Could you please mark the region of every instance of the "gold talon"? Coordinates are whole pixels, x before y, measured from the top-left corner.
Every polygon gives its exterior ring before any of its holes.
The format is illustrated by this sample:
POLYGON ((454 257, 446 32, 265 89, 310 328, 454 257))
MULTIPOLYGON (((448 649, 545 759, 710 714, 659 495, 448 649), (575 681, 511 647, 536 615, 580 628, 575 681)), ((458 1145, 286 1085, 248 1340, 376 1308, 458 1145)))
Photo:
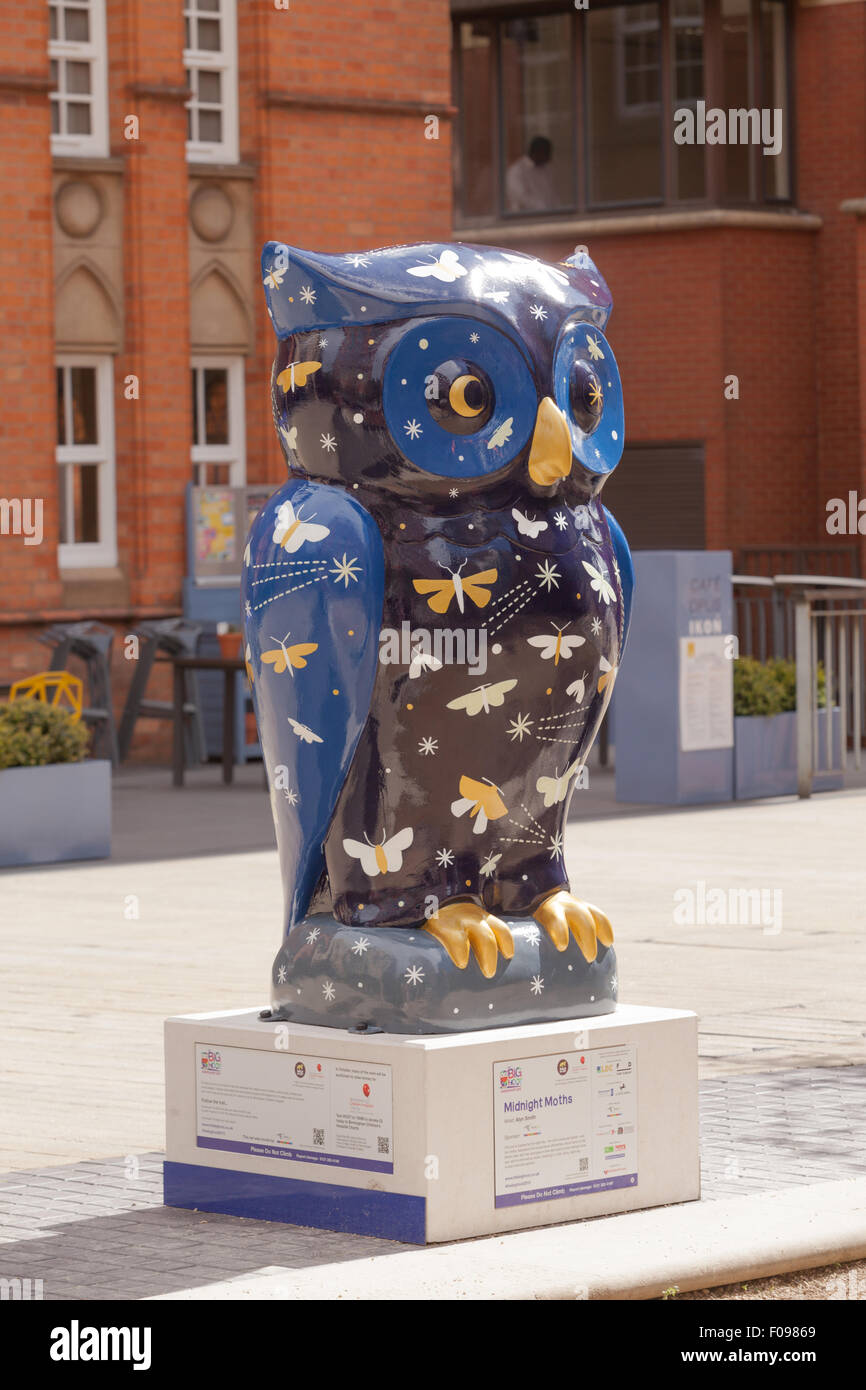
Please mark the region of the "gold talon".
POLYGON ((596 959, 599 939, 605 947, 612 945, 614 940, 612 926, 606 915, 599 909, 574 897, 566 890, 558 890, 540 904, 534 914, 536 921, 544 928, 557 951, 565 951, 569 941, 569 935, 573 936, 586 960, 591 963, 596 959))
POLYGON ((509 960, 513 956, 514 945, 511 933, 504 923, 473 901, 454 901, 444 905, 423 925, 440 943, 458 969, 466 969, 472 949, 484 977, 492 978, 495 973, 499 953, 509 960))

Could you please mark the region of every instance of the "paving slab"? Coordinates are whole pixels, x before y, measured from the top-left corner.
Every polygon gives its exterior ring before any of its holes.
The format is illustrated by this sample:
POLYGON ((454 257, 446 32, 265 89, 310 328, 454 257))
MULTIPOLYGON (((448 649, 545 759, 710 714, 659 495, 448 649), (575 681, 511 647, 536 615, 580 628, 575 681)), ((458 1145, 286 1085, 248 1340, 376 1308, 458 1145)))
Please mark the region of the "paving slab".
MULTIPOLYGON (((576 1297, 562 1293, 563 1259, 576 1259, 575 1269, 596 1271, 582 1281, 589 1297, 655 1297, 661 1277, 683 1289, 704 1287, 698 1254, 707 1226, 702 1211, 712 1207, 711 1225, 755 1228, 754 1242, 743 1247, 744 1278, 819 1265, 829 1259, 826 1241, 843 1232, 844 1245, 829 1252, 834 1260, 858 1258, 860 1207, 866 1181, 866 1071, 866 1067, 710 1079, 700 1086, 702 1201, 645 1213, 646 1255, 629 1286, 626 1266, 591 1265, 596 1247, 583 1236, 552 1235, 550 1262, 542 1252, 545 1230, 555 1233, 628 1219, 619 1216, 537 1230, 540 1246, 507 1248, 518 1270, 511 1294, 503 1294, 486 1256, 471 1256, 472 1281, 465 1286, 438 1254, 434 1267, 447 1281, 438 1297, 576 1297), (807 1161, 802 1155, 821 1133, 828 1107, 839 1106, 846 1095, 840 1142, 818 1146, 807 1161), (801 1101, 781 1126, 763 1124, 764 1106, 773 1097, 783 1110, 793 1087, 801 1101), (806 1192, 788 1240, 781 1193, 806 1192), (820 1216, 810 1225, 803 1211, 836 1212, 824 1226, 820 1216), (653 1239, 668 1251, 655 1266, 650 1261, 653 1239), (669 1247, 664 1242, 665 1216, 676 1214, 669 1247), (733 1202, 756 1200, 746 1217, 733 1202), (764 1220, 760 1206, 766 1197, 775 1216, 764 1220), (839 1199, 822 1197, 818 1189, 838 1189, 839 1199), (728 1106, 729 1092, 740 1096, 736 1106, 728 1106)), ((89 1298, 188 1297, 278 1297, 319 1297, 323 1288, 315 1267, 325 1265, 345 1297, 396 1297, 394 1278, 381 1258, 411 1254, 424 1260, 445 1246, 427 1250, 384 1240, 162 1207, 162 1154, 151 1153, 0 1175, 0 1277, 43 1278, 45 1299, 67 1296, 70 1286, 89 1298), (352 1276, 332 1276, 335 1266, 371 1267, 371 1290, 380 1279, 383 1292, 360 1294, 352 1276)), ((710 1275, 716 1284, 738 1278, 730 1245, 713 1246, 724 1263, 710 1275)), ((479 1245, 501 1248, 502 1237, 451 1244, 455 1269, 462 1268, 462 1252, 479 1245)))
MULTIPOLYGON (((238 768, 235 786, 223 787, 218 767, 195 769, 184 789, 173 789, 167 769, 133 769, 115 778, 113 856, 109 861, 0 871, 0 948, 4 959, 5 993, 0 1042, 4 1063, 0 1084, 0 1169, 31 1168, 157 1150, 163 1143, 162 1025, 168 1015, 265 1005, 270 962, 279 943, 282 894, 270 816, 259 765, 238 768)), ((861 889, 866 836, 866 789, 709 808, 621 807, 613 799, 611 775, 593 771, 566 831, 567 861, 576 891, 605 908, 614 922, 623 1001, 695 1010, 700 1018, 701 1077, 861 1065, 866 1059, 866 897, 861 889), (760 922, 680 925, 674 920, 675 894, 700 884, 724 889, 780 887, 783 912, 779 934, 769 936, 760 922)))

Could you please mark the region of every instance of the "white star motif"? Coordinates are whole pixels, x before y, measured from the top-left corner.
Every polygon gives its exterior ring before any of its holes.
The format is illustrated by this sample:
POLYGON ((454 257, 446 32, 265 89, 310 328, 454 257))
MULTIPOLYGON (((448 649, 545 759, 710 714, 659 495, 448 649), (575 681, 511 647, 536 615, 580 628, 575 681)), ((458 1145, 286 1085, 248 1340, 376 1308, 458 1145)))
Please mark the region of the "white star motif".
POLYGON ((507 731, 512 741, 519 740, 521 744, 524 736, 531 736, 530 730, 534 722, 526 715, 522 714, 518 714, 517 718, 509 724, 507 731))
POLYGON ((559 510, 554 516, 554 521, 558 529, 565 530, 568 524, 567 519, 564 513, 559 510))
POLYGON ((521 934, 528 943, 532 945, 536 945, 540 939, 540 930, 535 925, 524 928, 521 934))
POLYGON ((438 746, 438 740, 431 737, 425 737, 420 742, 418 746, 418 750, 421 754, 426 756, 433 755, 437 752, 438 746))
POLYGON ((300 297, 303 302, 308 305, 312 305, 316 299, 316 293, 311 286, 302 286, 300 292, 300 297))
POLYGON ((610 988, 612 993, 616 993, 618 986, 618 978, 615 972, 610 978, 610 988))
POLYGON ((328 433, 323 433, 320 437, 320 445, 323 450, 327 452, 334 452, 336 447, 336 442, 334 437, 328 433))
POLYGON ((329 573, 334 576, 334 582, 344 582, 346 588, 348 588, 350 580, 356 582, 361 571, 356 556, 349 560, 344 552, 341 560, 334 559, 334 564, 329 573))
POLYGON ((286 967, 282 964, 279 968, 277 976, 278 983, 282 984, 286 982, 287 974, 286 967))
POLYGON ((306 937, 306 943, 310 945, 314 945, 320 935, 320 931, 318 928, 314 928, 306 937))
POLYGON ((479 336, 477 332, 470 333, 470 343, 477 344, 479 340, 479 336))
POLYGON ((603 359, 604 355, 603 351, 598 341, 591 336, 587 336, 587 346, 590 356, 593 360, 599 360, 603 359))
POLYGON ((563 847, 563 837, 561 833, 558 833, 550 839, 548 845, 549 853, 551 859, 562 855, 563 847))
POLYGON ((370 943, 368 937, 362 936, 355 940, 351 948, 353 953, 362 957, 369 947, 370 943))
POLYGON ((406 971, 404 977, 405 981, 410 984, 416 985, 422 982, 424 978, 424 972, 422 967, 415 965, 411 965, 406 971))
POLYGON ((286 788, 284 791, 284 797, 289 804, 293 806, 297 805, 300 799, 298 793, 292 789, 286 788))
POLYGON ((246 616, 251 616, 252 610, 251 605, 249 600, 245 600, 245 612, 246 616))
POLYGON ((499 862, 502 857, 502 853, 491 854, 485 859, 480 868, 480 873, 482 876, 489 877, 493 875, 499 862))
POLYGON ((540 996, 544 988, 544 979, 536 974, 532 979, 530 987, 532 993, 536 996, 540 996))
POLYGON ((333 985, 330 981, 326 981, 322 988, 323 995, 326 1001, 331 1002, 335 999, 335 990, 333 985))
POLYGON ((323 336, 318 339, 318 346, 321 348, 325 348, 328 344, 328 338, 323 336))
POLYGON ((370 262, 369 256, 365 254, 351 254, 344 257, 345 262, 354 268, 360 268, 368 266, 370 262))
POLYGON ((538 304, 534 304, 530 306, 530 311, 533 317, 537 321, 544 321, 547 317, 547 310, 542 306, 538 304))
POLYGON ((423 432, 422 428, 416 420, 412 419, 404 424, 404 429, 410 439, 417 439, 423 432))
POLYGON ((597 616, 592 620, 591 627, 592 636, 597 636, 600 634, 602 626, 601 621, 597 616))
POLYGON ((458 497, 459 493, 458 492, 458 488, 454 487, 449 490, 449 497, 453 499, 458 497))
POLYGON ((540 582, 540 587, 545 588, 549 593, 552 588, 559 588, 559 583, 560 573, 556 567, 547 560, 543 564, 539 565, 536 576, 540 582))
POLYGON ((452 865, 454 861, 454 856, 453 852, 445 848, 436 852, 436 861, 440 866, 445 867, 452 865))

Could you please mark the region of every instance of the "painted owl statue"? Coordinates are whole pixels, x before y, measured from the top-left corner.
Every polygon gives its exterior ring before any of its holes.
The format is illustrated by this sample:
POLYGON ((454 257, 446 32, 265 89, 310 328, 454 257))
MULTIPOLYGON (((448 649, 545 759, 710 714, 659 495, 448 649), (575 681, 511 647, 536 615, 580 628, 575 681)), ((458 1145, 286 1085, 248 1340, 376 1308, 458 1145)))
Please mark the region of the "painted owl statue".
POLYGON ((267 308, 279 341, 272 376, 272 411, 290 475, 252 525, 242 575, 246 659, 268 774, 285 896, 284 940, 273 966, 272 1017, 328 1026, 410 1033, 454 1032, 607 1013, 617 1005, 612 926, 603 911, 571 893, 563 854, 568 805, 610 697, 628 628, 634 569, 623 534, 598 497, 623 450, 623 411, 619 374, 604 332, 611 295, 591 260, 581 252, 555 267, 523 254, 467 244, 419 244, 348 255, 316 254, 269 242, 262 260, 267 308))

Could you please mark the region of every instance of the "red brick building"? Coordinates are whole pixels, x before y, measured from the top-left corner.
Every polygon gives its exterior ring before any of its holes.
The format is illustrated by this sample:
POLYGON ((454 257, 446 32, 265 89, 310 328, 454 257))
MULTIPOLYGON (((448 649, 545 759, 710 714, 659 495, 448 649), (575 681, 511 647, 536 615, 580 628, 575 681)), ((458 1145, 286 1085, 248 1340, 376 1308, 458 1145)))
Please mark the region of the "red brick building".
POLYGON ((622 5, 486 0, 81 0, 0 0, 4 55, 0 62, 0 297, 2 301, 0 452, 1 681, 46 664, 34 635, 49 621, 97 616, 127 632, 140 618, 181 612, 185 555, 184 496, 187 483, 279 483, 284 469, 271 424, 267 382, 273 348, 258 272, 259 246, 270 237, 325 250, 358 250, 397 241, 456 238, 501 244, 555 258, 586 245, 615 293, 610 333, 624 382, 628 452, 605 494, 635 545, 732 547, 742 567, 856 572, 866 569, 866 534, 827 534, 827 501, 866 494, 866 12, 865 0, 668 0, 622 5), (764 133, 743 118, 738 141, 697 143, 706 111, 780 113, 764 133), (41 544, 16 524, 15 500, 43 499, 41 544), (681 111, 693 118, 695 143, 676 143, 681 111))

